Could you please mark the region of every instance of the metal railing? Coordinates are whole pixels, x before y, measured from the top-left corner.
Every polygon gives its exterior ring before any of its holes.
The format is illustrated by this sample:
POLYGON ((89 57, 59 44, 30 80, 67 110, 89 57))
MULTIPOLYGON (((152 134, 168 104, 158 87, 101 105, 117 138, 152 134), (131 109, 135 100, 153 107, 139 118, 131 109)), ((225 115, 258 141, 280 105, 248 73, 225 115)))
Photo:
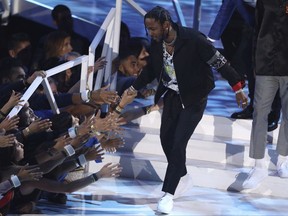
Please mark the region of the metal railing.
POLYGON ((68 69, 81 64, 81 75, 80 82, 82 85, 86 84, 86 80, 88 69, 88 57, 86 54, 75 59, 50 69, 46 71, 46 75, 47 74, 45 78, 38 76, 33 82, 27 89, 21 98, 22 101, 9 112, 8 116, 11 117, 18 114, 18 112, 22 109, 23 105, 27 102, 34 92, 36 91, 40 84, 42 84, 44 88, 44 91, 48 98, 49 103, 54 113, 59 113, 59 110, 57 105, 55 99, 48 81, 48 78, 54 75, 64 71, 68 69))

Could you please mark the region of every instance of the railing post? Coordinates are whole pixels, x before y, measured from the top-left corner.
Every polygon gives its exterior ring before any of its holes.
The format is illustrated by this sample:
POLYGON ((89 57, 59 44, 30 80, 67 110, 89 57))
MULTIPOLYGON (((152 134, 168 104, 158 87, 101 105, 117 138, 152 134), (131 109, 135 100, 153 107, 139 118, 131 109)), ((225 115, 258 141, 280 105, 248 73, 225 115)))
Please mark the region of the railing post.
POLYGON ((120 35, 121 27, 121 23, 122 5, 122 0, 116 0, 116 9, 114 25, 113 43, 113 53, 112 58, 115 59, 118 55, 119 51, 120 35))
POLYGON ((194 7, 193 25, 193 28, 197 30, 199 30, 199 25, 201 18, 201 0, 195 0, 194 7))
POLYGON ((55 98, 51 89, 50 86, 48 79, 45 77, 42 82, 42 83, 44 90, 45 93, 47 97, 52 110, 54 114, 59 114, 60 112, 56 102, 55 98))
MULTIPOLYGON (((111 44, 113 31, 114 23, 115 19, 113 18, 109 24, 107 30, 105 38, 103 47, 101 56, 105 56, 106 60, 107 60, 107 64, 105 68, 98 70, 96 81, 94 86, 94 90, 101 88, 102 80, 103 82, 104 72, 109 68, 107 68, 110 63, 111 66, 112 62, 112 58, 113 57, 109 56, 109 52, 112 53, 112 48, 111 44)), ((105 81, 106 83, 106 80, 105 81)))
POLYGON ((178 20, 179 21, 181 26, 187 26, 186 23, 182 10, 178 1, 179 0, 172 0, 173 4, 178 20))
POLYGON ((147 12, 143 9, 136 3, 132 0, 126 0, 126 2, 130 4, 140 15, 145 16, 145 15, 147 12))
MULTIPOLYGON (((103 23, 95 36, 89 47, 89 60, 88 65, 93 67, 93 71, 94 69, 95 55, 95 51, 97 47, 107 30, 108 26, 111 22, 114 17, 116 11, 115 8, 111 8, 103 23)), ((90 89, 94 88, 93 87, 93 77, 94 73, 90 73, 88 78, 88 82, 87 82, 90 89)), ((96 89, 98 89, 101 87, 101 83, 99 86, 98 84, 96 89)), ((98 72, 96 82, 97 82, 99 71, 98 72)))
MULTIPOLYGON (((88 61, 89 63, 88 57, 84 59, 83 60, 81 65, 81 69, 80 84, 80 93, 86 90, 88 86, 89 90, 91 90, 90 86, 88 84, 88 78, 87 80, 88 74, 88 61)), ((88 75, 91 75, 91 73, 93 78, 93 71, 88 75)))

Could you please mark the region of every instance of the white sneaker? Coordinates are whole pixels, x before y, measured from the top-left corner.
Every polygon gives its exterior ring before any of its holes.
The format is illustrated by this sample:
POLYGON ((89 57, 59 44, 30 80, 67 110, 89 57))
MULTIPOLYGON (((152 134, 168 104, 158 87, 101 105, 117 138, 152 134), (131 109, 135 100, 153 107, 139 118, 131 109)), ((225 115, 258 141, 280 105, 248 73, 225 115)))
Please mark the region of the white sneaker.
POLYGON ((173 198, 169 196, 164 196, 159 200, 157 208, 157 211, 160 213, 168 214, 172 211, 173 205, 173 198))
POLYGON ((248 177, 247 178, 243 183, 243 189, 252 189, 257 187, 268 175, 268 170, 265 168, 258 168, 254 167, 249 173, 248 177))
POLYGON ((282 178, 288 178, 288 162, 287 160, 283 162, 278 164, 277 163, 277 167, 278 175, 282 178))

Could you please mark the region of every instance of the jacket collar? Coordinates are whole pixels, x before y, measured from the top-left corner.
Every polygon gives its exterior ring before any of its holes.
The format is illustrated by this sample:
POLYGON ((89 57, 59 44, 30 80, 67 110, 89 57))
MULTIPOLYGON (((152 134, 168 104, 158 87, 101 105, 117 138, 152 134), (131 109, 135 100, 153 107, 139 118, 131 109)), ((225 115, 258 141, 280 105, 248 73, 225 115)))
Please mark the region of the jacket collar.
MULTIPOLYGON (((178 24, 174 23, 173 26, 177 33, 177 37, 175 43, 175 45, 174 56, 180 48, 184 45, 186 39, 191 39, 191 34, 187 33, 192 29, 190 29, 186 27, 179 26, 178 24)), ((163 50, 162 46, 162 42, 154 42, 156 41, 152 42, 158 45, 155 46, 157 47, 157 51, 159 51, 159 52, 163 50)))
POLYGON ((177 33, 177 37, 175 43, 175 47, 174 54, 176 54, 179 49, 184 45, 186 39, 189 39, 189 34, 187 34, 187 28, 185 27, 179 26, 178 24, 174 24, 173 27, 175 29, 177 33))

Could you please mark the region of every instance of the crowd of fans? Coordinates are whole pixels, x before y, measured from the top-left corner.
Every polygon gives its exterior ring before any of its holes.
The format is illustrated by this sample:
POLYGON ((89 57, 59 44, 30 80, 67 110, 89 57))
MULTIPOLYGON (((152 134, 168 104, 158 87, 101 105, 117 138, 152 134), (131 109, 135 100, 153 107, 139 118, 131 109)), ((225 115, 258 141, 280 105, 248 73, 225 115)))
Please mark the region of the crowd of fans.
MULTIPOLYGON (((36 213, 35 205, 40 198, 46 198, 50 201, 66 204, 66 194, 78 190, 102 178, 119 177, 122 168, 119 164, 107 163, 98 171, 72 181, 64 180, 70 172, 84 166, 89 161, 101 161, 105 156, 105 152, 114 152, 125 143, 121 133, 121 125, 140 115, 127 112, 122 116, 121 110, 134 99, 134 95, 129 95, 125 89, 129 87, 135 78, 146 64, 149 53, 149 41, 144 38, 131 38, 129 30, 126 25, 122 22, 119 57, 113 61, 113 75, 118 75, 117 91, 108 90, 108 86, 104 86, 100 89, 79 92, 79 81, 82 69, 77 66, 74 67, 48 78, 49 83, 60 111, 58 114, 54 114, 41 84, 16 116, 8 116, 11 110, 22 103, 21 97, 25 91, 38 76, 45 77, 47 70, 83 55, 88 54, 89 41, 74 32, 71 12, 66 5, 57 5, 52 11, 51 16, 57 28, 47 35, 43 35, 32 47, 30 35, 24 32, 19 32, 9 35, 5 49, 5 54, 1 53, 0 66, 0 203, 0 216, 9 213, 36 213), (110 104, 110 111, 105 115, 100 117, 102 104, 110 104)), ((106 66, 105 57, 100 57, 95 62, 94 67, 88 69, 89 73, 95 73, 106 66)), ((144 98, 156 93, 152 87, 151 89, 143 89, 139 97, 144 98)), ((159 109, 151 106, 139 110, 141 116, 146 113, 147 108, 159 109)))

